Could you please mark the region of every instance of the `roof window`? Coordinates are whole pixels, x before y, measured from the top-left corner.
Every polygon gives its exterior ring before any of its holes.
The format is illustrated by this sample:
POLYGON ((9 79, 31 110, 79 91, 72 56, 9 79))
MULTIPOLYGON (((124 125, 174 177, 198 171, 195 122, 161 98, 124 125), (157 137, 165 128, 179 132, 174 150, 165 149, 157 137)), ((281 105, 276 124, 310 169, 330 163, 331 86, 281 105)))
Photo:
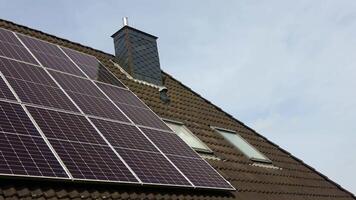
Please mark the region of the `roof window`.
POLYGON ((243 138, 238 134, 236 132, 219 128, 214 127, 215 130, 220 134, 233 145, 237 148, 246 156, 251 160, 254 161, 260 162, 271 163, 271 160, 269 159, 255 148, 255 147, 250 144, 243 138))
POLYGON ((196 151, 198 152, 207 153, 212 153, 212 150, 205 144, 187 128, 183 123, 169 120, 164 119, 165 123, 172 129, 174 133, 178 135, 183 141, 196 151))

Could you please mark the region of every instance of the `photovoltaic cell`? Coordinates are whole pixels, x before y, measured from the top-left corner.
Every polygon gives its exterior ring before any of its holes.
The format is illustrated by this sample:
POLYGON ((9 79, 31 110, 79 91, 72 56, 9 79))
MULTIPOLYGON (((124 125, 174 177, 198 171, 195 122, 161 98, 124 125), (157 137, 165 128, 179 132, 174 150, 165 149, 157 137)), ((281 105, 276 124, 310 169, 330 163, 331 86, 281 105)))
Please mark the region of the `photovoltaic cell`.
POLYGON ((3 102, 0 101, 0 161, 0 173, 11 175, 21 175, 34 176, 57 177, 68 178, 64 170, 59 163, 30 120, 25 112, 20 105, 11 103, 3 102))
POLYGON ((146 108, 148 107, 131 92, 131 91, 108 85, 107 84, 97 83, 97 84, 104 93, 108 95, 110 99, 117 103, 121 103, 139 107, 146 108))
POLYGON ((12 32, 4 30, 5 29, 0 29, 0 55, 3 56, 27 62, 29 63, 38 64, 36 61, 28 51, 21 43, 12 32))
POLYGON ((200 158, 196 152, 194 151, 182 140, 177 135, 172 132, 164 132, 145 128, 141 128, 141 129, 157 146, 163 153, 168 154, 178 155, 196 158, 200 158))
POLYGON ((126 182, 138 182, 131 172, 128 169, 109 147, 94 144, 74 142, 70 142, 50 139, 49 140, 53 147, 62 159, 64 163, 74 178, 80 179, 99 180, 115 181, 126 182))
POLYGON ((95 57, 78 52, 70 49, 61 47, 66 54, 75 62, 77 66, 83 70, 85 74, 89 76, 91 79, 107 83, 121 87, 124 87, 123 84, 102 65, 100 63, 95 57))
POLYGON ((202 159, 198 159, 182 157, 170 155, 168 155, 169 159, 176 165, 195 186, 200 187, 206 187, 226 189, 234 189, 231 185, 226 182, 214 169, 203 160, 202 159))
POLYGON ((186 186, 191 186, 190 184, 174 167, 162 154, 158 153, 140 151, 125 149, 115 148, 119 154, 120 154, 130 167, 136 174, 140 178, 142 182, 146 183, 161 184, 177 185, 186 186))
POLYGON ((137 182, 137 181, 133 175, 109 146, 104 141, 95 129, 83 116, 38 108, 28 106, 29 111, 43 132, 49 140, 51 144, 75 179, 83 179, 106 180, 114 181, 137 182))
POLYGON ((141 132, 135 126, 104 120, 99 119, 91 118, 91 120, 99 130, 110 143, 115 147, 120 147, 134 149, 150 151, 158 152, 158 151, 152 144, 149 140, 145 138, 141 132))
POLYGON ((41 129, 46 135, 47 138, 70 141, 92 143, 106 145, 105 141, 101 137, 84 116, 55 111, 46 109, 31 107, 28 106, 27 108, 41 129))
POLYGON ((61 90, 50 77, 42 68, 35 66, 3 58, 0 58, 0 69, 16 93, 23 102, 41 105, 56 108, 72 111, 78 111, 74 104, 65 95, 61 90))
POLYGON ((117 104, 122 111, 136 124, 146 126, 170 131, 170 130, 164 122, 160 119, 151 111, 150 110, 136 107, 127 105, 125 104, 121 104, 117 103, 117 104))
POLYGON ((18 36, 23 42, 30 50, 34 56, 38 59, 41 64, 45 67, 61 71, 80 76, 84 76, 84 75, 66 56, 56 45, 52 44, 36 39, 19 34, 17 34, 18 36))
POLYGON ((8 87, 2 78, 0 76, 0 98, 12 100, 16 100, 16 99, 9 88, 8 87))

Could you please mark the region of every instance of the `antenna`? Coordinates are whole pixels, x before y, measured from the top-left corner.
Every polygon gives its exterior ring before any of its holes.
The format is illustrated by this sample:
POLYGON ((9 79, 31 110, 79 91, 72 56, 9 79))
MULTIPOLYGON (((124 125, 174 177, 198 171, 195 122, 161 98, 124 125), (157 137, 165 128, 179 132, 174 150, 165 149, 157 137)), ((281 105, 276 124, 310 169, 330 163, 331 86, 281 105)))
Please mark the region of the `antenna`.
POLYGON ((128 26, 128 17, 124 17, 122 18, 123 22, 123 26, 128 26))

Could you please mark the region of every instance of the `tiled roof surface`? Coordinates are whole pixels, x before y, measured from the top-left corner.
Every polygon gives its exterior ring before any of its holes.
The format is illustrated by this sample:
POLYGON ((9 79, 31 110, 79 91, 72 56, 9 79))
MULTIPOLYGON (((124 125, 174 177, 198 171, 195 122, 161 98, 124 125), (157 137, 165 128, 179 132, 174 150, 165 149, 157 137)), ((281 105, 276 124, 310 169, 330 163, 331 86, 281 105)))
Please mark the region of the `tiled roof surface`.
POLYGON ((318 172, 262 136, 205 99, 169 75, 164 73, 164 84, 168 89, 168 93, 171 99, 170 104, 165 104, 160 100, 158 89, 139 83, 127 78, 111 61, 112 55, 75 43, 22 26, 0 19, 0 27, 29 35, 96 56, 100 60, 109 68, 135 93, 154 111, 163 118, 184 122, 189 129, 211 148, 221 160, 207 160, 214 167, 238 189, 238 191, 230 192, 203 191, 178 189, 163 189, 159 187, 150 188, 144 187, 90 183, 76 183, 40 180, 26 180, 7 178, 0 178, 0 199, 92 199, 232 199, 251 200, 290 199, 299 200, 356 199, 353 195, 318 172), (214 126, 234 130, 255 147, 273 161, 273 165, 283 170, 252 166, 253 163, 208 126, 214 126))

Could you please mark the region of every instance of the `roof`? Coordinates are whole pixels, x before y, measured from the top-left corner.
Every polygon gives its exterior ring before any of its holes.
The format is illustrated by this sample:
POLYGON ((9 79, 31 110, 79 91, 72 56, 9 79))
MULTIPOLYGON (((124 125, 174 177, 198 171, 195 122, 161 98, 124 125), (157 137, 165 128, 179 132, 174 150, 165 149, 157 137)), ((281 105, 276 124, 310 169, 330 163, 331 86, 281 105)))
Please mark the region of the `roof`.
POLYGON ((0 27, 28 35, 70 48, 95 56, 104 64, 127 86, 153 110, 161 117, 182 122, 197 136, 208 145, 221 160, 206 160, 239 190, 228 192, 206 191, 189 190, 176 188, 167 190, 159 187, 134 187, 111 184, 61 182, 35 179, 27 180, 1 177, 0 186, 0 199, 6 198, 13 199, 33 198, 52 199, 104 199, 108 198, 115 199, 239 199, 243 200, 276 199, 356 199, 354 195, 289 153, 210 102, 168 74, 163 71, 164 85, 168 90, 170 98, 170 103, 166 104, 160 100, 159 91, 155 88, 130 79, 110 61, 115 57, 113 55, 73 42, 4 20, 0 20, 0 27), (256 166, 246 157, 210 128, 210 125, 236 131, 246 140, 273 161, 273 164, 283 170, 256 166))

